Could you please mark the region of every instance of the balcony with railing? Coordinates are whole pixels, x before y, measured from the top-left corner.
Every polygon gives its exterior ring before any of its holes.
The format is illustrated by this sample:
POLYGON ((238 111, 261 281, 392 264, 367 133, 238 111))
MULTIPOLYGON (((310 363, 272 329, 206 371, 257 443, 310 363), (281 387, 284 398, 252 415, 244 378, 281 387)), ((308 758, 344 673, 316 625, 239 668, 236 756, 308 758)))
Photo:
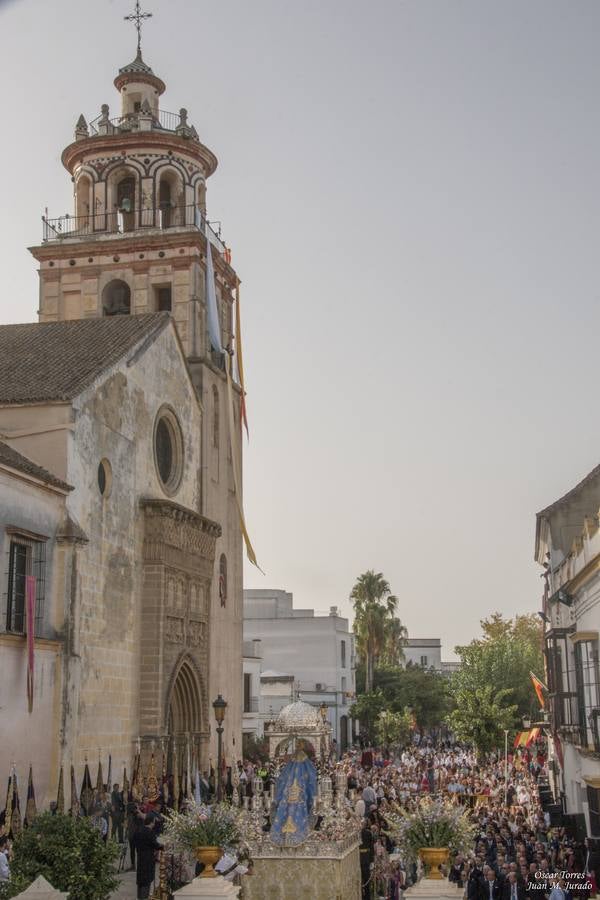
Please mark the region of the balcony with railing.
POLYGON ((259 699, 256 697, 245 697, 244 700, 243 714, 258 713, 259 711, 259 699))
MULTIPOLYGON (((108 113, 108 107, 104 106, 101 115, 90 121, 87 126, 89 136, 94 137, 100 135, 120 134, 141 131, 163 131, 198 140, 198 136, 195 128, 187 123, 187 110, 182 108, 178 113, 161 110, 154 112, 147 108, 120 116, 109 118, 108 113)), ((81 128, 81 136, 85 136, 85 129, 81 128)))
POLYGON ((42 239, 44 243, 72 239, 101 239, 109 235, 121 235, 154 229, 161 231, 179 229, 199 231, 207 236, 212 246, 230 262, 230 252, 222 239, 220 222, 209 222, 202 211, 196 205, 180 206, 162 204, 157 207, 132 208, 128 204, 109 212, 99 212, 77 216, 65 215, 56 219, 42 215, 43 234, 42 239))

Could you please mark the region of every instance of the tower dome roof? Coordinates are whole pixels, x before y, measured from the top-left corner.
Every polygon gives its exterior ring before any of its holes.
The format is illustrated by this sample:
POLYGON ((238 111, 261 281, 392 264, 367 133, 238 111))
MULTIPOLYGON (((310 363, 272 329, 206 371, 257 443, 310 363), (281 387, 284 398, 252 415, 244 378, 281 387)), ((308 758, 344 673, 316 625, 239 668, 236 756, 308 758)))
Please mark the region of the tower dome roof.
POLYGON ((154 86, 160 94, 164 93, 166 87, 163 81, 154 73, 152 69, 142 58, 141 50, 138 49, 135 59, 124 67, 120 68, 117 76, 114 81, 115 87, 119 90, 130 81, 140 81, 148 83, 154 86))
POLYGON ((135 59, 127 65, 119 69, 119 74, 142 73, 154 76, 153 69, 144 62, 140 51, 138 51, 135 59))
POLYGON ((313 729, 318 728, 321 724, 321 717, 318 709, 302 700, 298 700, 282 708, 277 718, 277 724, 282 731, 288 731, 294 729, 313 729))

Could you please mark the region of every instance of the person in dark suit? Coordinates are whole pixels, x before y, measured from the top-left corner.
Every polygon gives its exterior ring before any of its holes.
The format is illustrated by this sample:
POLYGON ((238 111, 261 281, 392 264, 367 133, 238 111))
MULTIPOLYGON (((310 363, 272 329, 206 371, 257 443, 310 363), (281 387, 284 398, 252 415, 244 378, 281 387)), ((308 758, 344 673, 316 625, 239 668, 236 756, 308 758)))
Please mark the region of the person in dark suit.
POLYGON ((361 873, 362 895, 363 900, 368 900, 371 893, 371 866, 374 860, 374 841, 372 832, 366 819, 364 819, 360 840, 360 863, 361 873))
POLYGON ((149 814, 145 817, 143 826, 137 831, 133 839, 137 855, 136 879, 138 900, 148 900, 150 892, 150 888, 155 878, 155 869, 156 851, 161 849, 153 829, 155 820, 153 815, 149 814))
POLYGON ((466 890, 467 894, 467 900, 480 900, 480 889, 484 880, 483 872, 479 863, 471 864, 468 874, 464 873, 467 880, 466 890))
POLYGON ((521 879, 514 872, 510 872, 503 886, 502 900, 526 900, 526 892, 525 885, 521 879))
POLYGON ((500 882, 496 876, 493 869, 489 868, 486 873, 485 879, 480 886, 480 891, 479 900, 502 900, 502 890, 500 882))

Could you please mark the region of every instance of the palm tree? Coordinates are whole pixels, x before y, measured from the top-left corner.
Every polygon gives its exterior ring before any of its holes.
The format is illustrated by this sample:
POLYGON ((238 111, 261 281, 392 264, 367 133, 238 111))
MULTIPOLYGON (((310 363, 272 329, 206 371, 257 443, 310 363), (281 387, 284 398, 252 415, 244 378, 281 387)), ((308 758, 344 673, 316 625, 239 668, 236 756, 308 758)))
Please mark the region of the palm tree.
POLYGON ((355 612, 354 627, 358 653, 365 663, 366 672, 365 681, 366 692, 372 691, 375 662, 383 650, 386 640, 386 626, 393 617, 397 607, 397 598, 392 594, 389 583, 384 579, 383 574, 369 570, 358 577, 350 595, 355 612))
POLYGON ((404 648, 408 635, 407 629, 397 617, 393 616, 386 621, 385 628, 384 643, 381 655, 381 662, 390 666, 396 666, 400 665, 404 658, 404 648))

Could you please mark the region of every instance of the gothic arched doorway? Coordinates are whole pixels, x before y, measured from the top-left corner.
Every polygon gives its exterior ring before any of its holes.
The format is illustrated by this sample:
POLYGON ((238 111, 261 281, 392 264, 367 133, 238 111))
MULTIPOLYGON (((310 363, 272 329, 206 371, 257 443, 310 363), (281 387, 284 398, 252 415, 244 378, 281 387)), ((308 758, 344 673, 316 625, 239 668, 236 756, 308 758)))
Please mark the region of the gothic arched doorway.
POLYGON ((185 734, 194 734, 202 731, 202 711, 200 686, 195 670, 189 659, 184 659, 180 665, 170 693, 167 722, 167 730, 170 735, 185 734))

